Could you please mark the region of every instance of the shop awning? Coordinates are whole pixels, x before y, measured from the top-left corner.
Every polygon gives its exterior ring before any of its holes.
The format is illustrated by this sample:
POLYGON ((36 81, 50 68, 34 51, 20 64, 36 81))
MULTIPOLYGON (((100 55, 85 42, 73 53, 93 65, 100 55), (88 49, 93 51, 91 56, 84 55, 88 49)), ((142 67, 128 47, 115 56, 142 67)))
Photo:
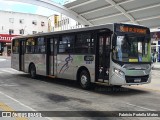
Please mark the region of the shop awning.
POLYGON ((13 38, 14 37, 19 35, 14 35, 4 34, 0 34, 0 42, 11 43, 11 42, 13 38))

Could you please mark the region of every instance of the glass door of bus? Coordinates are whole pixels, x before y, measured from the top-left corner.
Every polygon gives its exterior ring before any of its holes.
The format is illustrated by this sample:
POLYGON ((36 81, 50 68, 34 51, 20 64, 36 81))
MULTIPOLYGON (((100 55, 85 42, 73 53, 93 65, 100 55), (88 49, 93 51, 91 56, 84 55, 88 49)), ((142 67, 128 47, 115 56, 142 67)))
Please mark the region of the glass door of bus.
POLYGON ((107 82, 109 80, 109 76, 110 60, 110 47, 111 49, 110 45, 111 47, 110 42, 110 35, 106 33, 102 33, 104 34, 99 34, 98 37, 98 50, 97 48, 98 52, 98 58, 97 56, 98 66, 95 68, 97 68, 98 76, 97 75, 98 79, 98 82, 107 82))
POLYGON ((24 60, 25 46, 25 41, 24 40, 20 40, 20 44, 19 42, 20 46, 19 51, 19 67, 20 71, 24 71, 24 60))
POLYGON ((48 75, 49 75, 53 76, 54 74, 54 43, 53 45, 54 41, 54 38, 47 38, 47 50, 46 55, 47 53, 46 58, 47 64, 46 68, 47 66, 47 72, 46 70, 47 74, 48 75))

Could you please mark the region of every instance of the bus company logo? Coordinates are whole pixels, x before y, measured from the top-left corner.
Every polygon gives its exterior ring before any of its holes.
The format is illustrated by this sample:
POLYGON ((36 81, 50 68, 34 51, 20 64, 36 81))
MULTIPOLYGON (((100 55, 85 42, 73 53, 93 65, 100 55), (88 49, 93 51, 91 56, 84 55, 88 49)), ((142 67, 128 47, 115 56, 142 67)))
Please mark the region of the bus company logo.
POLYGON ((11 114, 11 112, 2 112, 2 117, 12 117, 11 114))
POLYGON ((63 74, 67 70, 69 69, 69 63, 72 63, 73 59, 69 53, 69 56, 65 59, 65 64, 61 68, 59 72, 59 74, 62 72, 63 74), (63 71, 63 72, 62 71, 63 71))

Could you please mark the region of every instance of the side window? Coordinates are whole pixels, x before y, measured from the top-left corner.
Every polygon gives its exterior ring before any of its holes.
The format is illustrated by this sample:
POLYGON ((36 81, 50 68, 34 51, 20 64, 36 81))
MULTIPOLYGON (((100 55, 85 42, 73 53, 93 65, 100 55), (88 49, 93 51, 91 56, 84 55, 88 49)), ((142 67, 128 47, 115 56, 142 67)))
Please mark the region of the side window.
POLYGON ((12 49, 12 53, 14 54, 19 53, 19 40, 13 40, 12 49))
POLYGON ((46 45, 44 37, 40 37, 36 39, 38 40, 37 41, 35 47, 35 53, 45 53, 46 49, 46 45))
POLYGON ((68 36, 63 36, 61 40, 59 42, 59 46, 58 53, 73 53, 74 47, 74 36, 70 35, 66 35, 68 36))
POLYGON ((35 50, 35 42, 36 42, 35 38, 28 38, 26 42, 26 53, 34 53, 35 52, 34 48, 35 50))
POLYGON ((46 45, 44 37, 41 37, 37 38, 28 38, 26 42, 26 53, 45 53, 46 49, 46 45))
POLYGON ((75 52, 78 53, 94 53, 94 42, 95 38, 90 35, 92 34, 88 33, 83 33, 85 34, 77 34, 77 38, 75 44, 75 52))

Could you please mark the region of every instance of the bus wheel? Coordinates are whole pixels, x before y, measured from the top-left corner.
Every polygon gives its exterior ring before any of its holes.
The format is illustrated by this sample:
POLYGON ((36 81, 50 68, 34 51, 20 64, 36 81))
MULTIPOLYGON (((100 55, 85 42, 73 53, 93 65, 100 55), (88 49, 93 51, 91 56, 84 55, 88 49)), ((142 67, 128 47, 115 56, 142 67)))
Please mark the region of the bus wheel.
POLYGON ((36 78, 36 69, 34 64, 31 64, 30 69, 30 74, 31 78, 34 78, 32 79, 36 78))
POLYGON ((82 71, 80 74, 79 79, 80 84, 83 89, 89 89, 91 87, 90 76, 88 72, 89 71, 83 70, 82 71))

